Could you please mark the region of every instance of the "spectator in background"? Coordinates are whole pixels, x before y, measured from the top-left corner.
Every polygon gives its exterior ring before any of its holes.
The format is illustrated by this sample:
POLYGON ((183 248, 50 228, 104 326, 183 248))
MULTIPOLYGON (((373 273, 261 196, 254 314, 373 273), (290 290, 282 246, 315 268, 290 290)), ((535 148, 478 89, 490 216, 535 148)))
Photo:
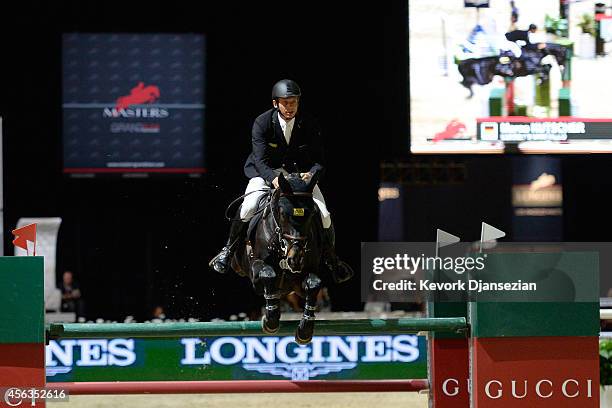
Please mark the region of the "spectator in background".
POLYGON ((166 317, 164 310, 162 306, 158 305, 153 310, 152 315, 152 319, 155 319, 164 320, 166 317))
POLYGON ((65 271, 63 274, 63 278, 61 286, 62 298, 61 308, 62 312, 67 312, 76 313, 76 318, 84 316, 84 305, 81 296, 81 292, 78 286, 73 279, 73 275, 71 271, 65 271))
POLYGON ((517 24, 519 17, 519 10, 516 6, 514 0, 510 0, 511 14, 511 22, 509 30, 508 29, 509 32, 514 31, 517 29, 517 24))

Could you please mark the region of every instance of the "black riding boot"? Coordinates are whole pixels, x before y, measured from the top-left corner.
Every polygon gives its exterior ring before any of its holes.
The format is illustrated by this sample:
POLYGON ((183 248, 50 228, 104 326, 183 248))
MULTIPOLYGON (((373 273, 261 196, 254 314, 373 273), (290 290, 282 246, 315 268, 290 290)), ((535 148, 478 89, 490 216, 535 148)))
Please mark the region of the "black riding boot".
POLYGON ((335 252, 335 233, 333 223, 329 228, 323 229, 323 260, 326 266, 331 273, 333 278, 336 283, 341 283, 346 281, 354 275, 352 268, 347 264, 338 258, 335 252))
POLYGON ((230 227, 229 239, 218 255, 213 258, 209 263, 209 266, 219 273, 226 273, 230 266, 232 257, 237 246, 246 233, 249 222, 244 222, 238 219, 239 220, 233 220, 230 227))

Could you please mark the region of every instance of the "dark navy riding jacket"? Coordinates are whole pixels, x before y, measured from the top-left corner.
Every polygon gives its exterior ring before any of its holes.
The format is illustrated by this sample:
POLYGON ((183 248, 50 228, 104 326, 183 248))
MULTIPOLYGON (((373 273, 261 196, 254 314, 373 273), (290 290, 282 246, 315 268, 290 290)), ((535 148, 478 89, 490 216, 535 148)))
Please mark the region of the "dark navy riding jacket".
POLYGON ((289 144, 287 144, 279 122, 278 112, 275 108, 263 113, 255 119, 252 130, 252 152, 247 159, 243 169, 247 178, 260 177, 271 183, 276 176, 275 169, 283 168, 288 172, 315 172, 323 170, 324 160, 324 150, 319 125, 315 119, 299 111, 296 116, 289 144))

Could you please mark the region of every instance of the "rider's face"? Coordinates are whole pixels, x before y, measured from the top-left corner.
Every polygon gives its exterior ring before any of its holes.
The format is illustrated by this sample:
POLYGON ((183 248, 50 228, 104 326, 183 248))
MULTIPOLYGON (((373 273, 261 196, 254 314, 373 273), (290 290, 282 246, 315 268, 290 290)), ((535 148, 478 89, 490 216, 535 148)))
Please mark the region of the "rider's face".
POLYGON ((286 120, 290 120, 294 118, 297 113, 299 104, 299 97, 290 97, 288 98, 279 98, 278 102, 274 101, 274 106, 279 109, 279 111, 286 120))

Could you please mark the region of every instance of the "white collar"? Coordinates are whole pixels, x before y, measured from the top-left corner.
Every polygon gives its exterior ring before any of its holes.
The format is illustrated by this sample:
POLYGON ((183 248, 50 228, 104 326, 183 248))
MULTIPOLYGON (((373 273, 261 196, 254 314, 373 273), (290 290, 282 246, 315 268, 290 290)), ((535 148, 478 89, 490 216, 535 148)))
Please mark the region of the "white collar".
POLYGON ((281 122, 280 123, 282 128, 284 129, 287 125, 288 124, 292 127, 295 121, 295 117, 288 121, 285 120, 280 113, 279 111, 277 114, 281 122))

